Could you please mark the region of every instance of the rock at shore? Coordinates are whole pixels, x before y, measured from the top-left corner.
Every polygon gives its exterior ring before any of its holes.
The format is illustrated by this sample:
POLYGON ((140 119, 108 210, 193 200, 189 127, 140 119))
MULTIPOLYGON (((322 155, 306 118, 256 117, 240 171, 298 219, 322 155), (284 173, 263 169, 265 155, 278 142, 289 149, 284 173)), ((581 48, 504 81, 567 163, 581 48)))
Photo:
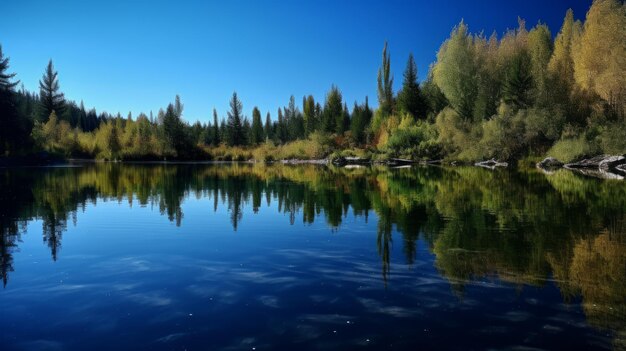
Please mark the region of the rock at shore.
POLYGON ((588 159, 584 159, 580 161, 571 163, 565 165, 565 168, 575 169, 586 168, 601 169, 606 171, 613 170, 617 169, 618 166, 626 164, 626 157, 619 155, 600 155, 588 159))

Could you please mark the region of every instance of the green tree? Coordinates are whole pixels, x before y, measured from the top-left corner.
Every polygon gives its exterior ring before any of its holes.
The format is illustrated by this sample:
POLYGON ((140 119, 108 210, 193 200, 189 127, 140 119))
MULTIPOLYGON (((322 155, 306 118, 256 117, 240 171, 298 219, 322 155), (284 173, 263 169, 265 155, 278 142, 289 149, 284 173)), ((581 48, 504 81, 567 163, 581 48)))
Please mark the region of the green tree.
POLYGON ((393 77, 390 71, 390 56, 388 52, 388 44, 385 42, 382 54, 382 64, 378 71, 377 82, 377 91, 379 103, 379 110, 381 111, 383 118, 393 113, 394 106, 393 91, 393 77))
POLYGON ((270 113, 269 112, 266 114, 266 118, 264 128, 264 132, 266 140, 272 140, 273 138, 273 131, 270 113))
POLYGON ((437 61, 433 69, 433 75, 434 81, 441 90, 452 107, 459 115, 465 119, 471 119, 473 116, 473 111, 478 91, 478 86, 476 78, 477 73, 476 58, 472 38, 463 20, 459 25, 454 28, 449 39, 443 43, 437 55, 437 61))
POLYGON ((222 140, 221 141, 220 129, 217 112, 215 108, 213 110, 213 120, 212 131, 212 135, 211 142, 212 140, 212 145, 215 146, 219 145, 222 140))
POLYGON ((40 93, 40 102, 41 112, 40 117, 44 122, 52 112, 55 111, 57 116, 63 114, 65 107, 65 103, 64 94, 59 91, 60 90, 58 78, 58 72, 55 72, 52 60, 50 60, 44 73, 43 78, 39 81, 40 93))
POLYGON ((312 95, 303 98, 303 116, 304 120, 305 136, 307 136, 311 133, 316 130, 317 124, 316 116, 315 111, 315 101, 312 95))
POLYGON ((238 97, 236 92, 234 92, 231 99, 230 104, 230 111, 228 112, 227 131, 227 144, 230 146, 240 146, 245 144, 245 136, 243 124, 243 117, 242 112, 243 106, 241 102, 238 97))
POLYGON ((19 84, 19 81, 12 82, 16 74, 7 72, 9 68, 9 58, 3 56, 2 48, 0 45, 0 157, 18 150, 27 143, 28 137, 25 127, 20 119, 16 104, 14 88, 19 84))
POLYGON ((330 90, 327 94, 325 103, 323 111, 323 115, 322 124, 323 131, 331 133, 336 132, 341 128, 337 126, 337 121, 343 118, 343 110, 342 95, 339 89, 334 85, 332 85, 330 90))
POLYGON ((183 140, 183 128, 179 113, 180 113, 174 105, 169 104, 163 116, 162 127, 166 148, 176 156, 178 156, 182 150, 183 140))
POLYGON ((529 55, 524 51, 514 56, 514 57, 505 74, 502 90, 503 101, 512 106, 516 109, 527 108, 531 105, 532 82, 531 67, 531 61, 529 55))
POLYGON ((532 65, 531 70, 534 87, 534 92, 533 97, 537 104, 541 106, 547 106, 549 102, 549 75, 547 67, 551 57, 553 48, 552 35, 548 27, 544 24, 538 24, 528 33, 528 49, 532 65))
POLYGON ((397 106, 398 110, 409 114, 415 118, 423 119, 426 117, 425 104, 422 97, 419 85, 417 81, 417 69, 412 52, 409 56, 406 68, 403 76, 404 79, 402 88, 397 97, 397 106))
POLYGON ((257 145, 264 141, 264 134, 260 110, 255 106, 252 113, 252 119, 251 136, 250 141, 251 145, 257 145))

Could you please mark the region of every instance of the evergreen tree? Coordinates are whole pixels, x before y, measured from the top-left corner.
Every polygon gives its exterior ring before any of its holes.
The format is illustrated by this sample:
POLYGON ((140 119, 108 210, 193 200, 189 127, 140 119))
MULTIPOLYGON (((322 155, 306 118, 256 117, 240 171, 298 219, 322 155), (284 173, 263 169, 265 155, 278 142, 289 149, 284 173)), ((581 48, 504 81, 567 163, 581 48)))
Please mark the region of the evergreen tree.
POLYGON ((338 134, 342 134, 346 131, 350 129, 350 113, 348 109, 347 105, 344 101, 343 109, 342 112, 337 121, 337 130, 336 130, 338 134))
POLYGON ((13 152, 19 149, 26 144, 28 139, 26 129, 20 118, 16 104, 16 95, 14 89, 20 81, 12 82, 16 74, 6 72, 9 68, 9 58, 3 56, 2 48, 0 45, 0 157, 13 152))
POLYGON ((42 80, 39 81, 40 93, 40 103, 41 111, 40 118, 45 121, 54 110, 59 117, 64 112, 65 106, 64 94, 59 91, 58 72, 55 72, 52 60, 50 60, 44 73, 42 80))
POLYGON ((251 145, 257 145, 264 141, 264 134, 260 110, 255 106, 252 113, 252 121, 251 134, 250 141, 251 145))
POLYGON ((382 54, 382 64, 378 71, 377 82, 377 89, 379 104, 379 108, 384 118, 385 117, 393 113, 394 106, 393 95, 393 78, 390 71, 390 54, 387 52, 388 48, 387 42, 385 42, 382 54))
POLYGON ((218 115, 216 110, 214 107, 213 112, 213 117, 212 134, 211 141, 213 146, 215 146, 219 145, 222 140, 221 139, 220 131, 220 127, 218 119, 218 115))
POLYGON ((332 85, 330 90, 327 94, 324 108, 323 112, 322 127, 323 131, 330 133, 338 132, 337 120, 343 119, 343 112, 342 95, 339 89, 334 85, 332 85))
POLYGON ((315 102, 313 96, 309 95, 308 97, 303 97, 303 109, 304 115, 303 113, 304 124, 305 136, 307 136, 311 133, 316 130, 318 121, 317 122, 315 111, 315 102))
POLYGON ((276 137, 279 143, 283 143, 287 142, 288 138, 288 133, 282 110, 280 107, 278 110, 278 119, 276 127, 276 137))
POLYGON ((162 128, 165 141, 166 148, 173 152, 174 156, 181 156, 178 154, 182 151, 183 136, 183 132, 184 134, 182 123, 175 107, 170 103, 167 108, 163 116, 162 128))
POLYGON ((412 53, 410 53, 404 75, 404 79, 402 89, 398 94, 397 101, 397 106, 398 110, 408 113, 415 118, 419 118, 422 119, 426 117, 425 106, 417 80, 417 68, 412 53))
POLYGON ((236 92, 234 92, 230 102, 230 111, 228 112, 227 133, 227 144, 230 146, 240 146, 245 144, 245 136, 243 124, 243 119, 242 110, 243 106, 240 100, 239 100, 236 92))
POLYGON ((514 57, 505 75, 502 91, 503 100, 515 109, 528 108, 531 103, 531 91, 532 87, 531 64, 529 55, 525 52, 521 52, 514 57))
POLYGON ((269 111, 266 115, 266 118, 264 128, 264 133, 266 140, 271 140, 273 139, 273 135, 271 117, 269 111))

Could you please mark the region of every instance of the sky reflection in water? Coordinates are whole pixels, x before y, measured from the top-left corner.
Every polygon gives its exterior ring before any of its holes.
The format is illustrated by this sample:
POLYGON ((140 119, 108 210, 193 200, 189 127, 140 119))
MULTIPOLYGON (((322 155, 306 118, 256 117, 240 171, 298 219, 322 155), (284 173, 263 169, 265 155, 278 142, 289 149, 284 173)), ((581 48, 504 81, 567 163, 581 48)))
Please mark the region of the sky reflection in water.
POLYGON ((219 165, 132 165, 98 164, 75 168, 0 170, 0 233, 4 288, 0 293, 0 342, 3 350, 112 349, 128 350, 365 349, 500 349, 523 348, 552 349, 625 349, 626 335, 626 189, 622 182, 593 180, 563 170, 549 176, 533 171, 491 171, 473 168, 344 169, 309 166, 219 165))

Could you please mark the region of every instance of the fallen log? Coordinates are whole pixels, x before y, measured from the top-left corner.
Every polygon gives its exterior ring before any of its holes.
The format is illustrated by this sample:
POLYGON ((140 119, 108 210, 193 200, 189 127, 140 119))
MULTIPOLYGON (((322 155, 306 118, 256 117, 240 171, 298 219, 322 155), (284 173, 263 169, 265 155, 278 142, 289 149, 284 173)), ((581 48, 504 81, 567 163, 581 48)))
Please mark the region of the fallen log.
POLYGON ((486 168, 494 170, 497 167, 508 167, 508 163, 506 162, 501 162, 496 160, 492 158, 492 159, 475 163, 474 165, 477 166, 486 168))

